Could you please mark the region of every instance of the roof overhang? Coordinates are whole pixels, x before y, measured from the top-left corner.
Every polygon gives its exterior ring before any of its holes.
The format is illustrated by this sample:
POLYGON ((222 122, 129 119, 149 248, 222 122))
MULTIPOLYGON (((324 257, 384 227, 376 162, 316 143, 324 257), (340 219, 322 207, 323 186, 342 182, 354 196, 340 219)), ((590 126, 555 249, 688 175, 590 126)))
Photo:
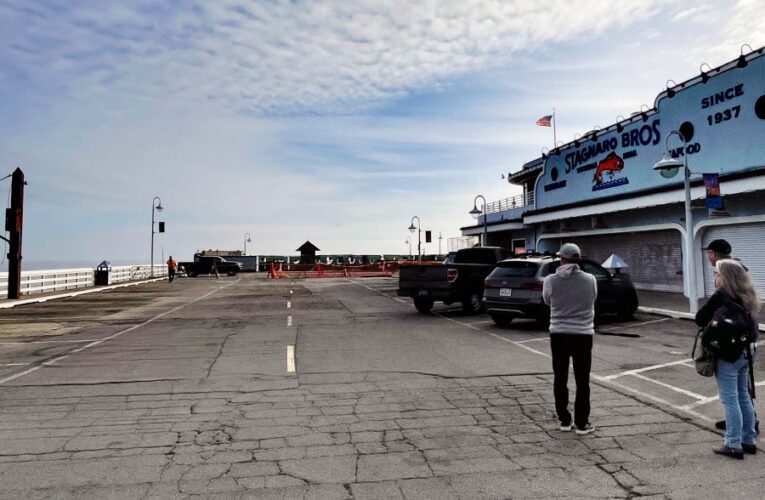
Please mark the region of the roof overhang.
MULTIPOLYGON (((601 215, 606 213, 678 203, 683 203, 685 199, 685 191, 681 184, 674 189, 658 192, 652 192, 644 194, 602 203, 590 203, 585 205, 565 207, 555 210, 548 210, 533 212, 524 216, 524 223, 533 224, 593 215, 601 215)), ((722 195, 743 193, 753 191, 765 190, 765 176, 761 171, 755 176, 745 176, 729 180, 724 180, 721 185, 722 195)), ((706 197, 706 190, 702 182, 694 182, 691 191, 691 199, 702 199, 706 197)))

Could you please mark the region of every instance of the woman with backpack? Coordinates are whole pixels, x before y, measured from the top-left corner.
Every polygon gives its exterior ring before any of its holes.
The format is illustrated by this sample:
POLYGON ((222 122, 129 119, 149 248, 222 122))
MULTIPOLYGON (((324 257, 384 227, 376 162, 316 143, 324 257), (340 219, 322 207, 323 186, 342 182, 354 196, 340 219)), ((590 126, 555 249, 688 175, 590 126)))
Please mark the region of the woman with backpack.
POLYGON ((744 453, 756 454, 755 414, 750 393, 750 368, 751 350, 748 343, 756 341, 757 331, 757 316, 760 306, 757 292, 746 271, 741 264, 732 259, 721 259, 715 263, 715 282, 717 290, 703 307, 697 313, 695 319, 698 326, 706 327, 702 342, 717 356, 715 375, 719 397, 725 411, 726 429, 723 447, 713 450, 714 453, 738 459, 744 459, 744 453), (734 325, 734 333, 724 332, 725 326, 734 325), (714 333, 735 339, 731 342, 728 338, 715 338, 714 333))

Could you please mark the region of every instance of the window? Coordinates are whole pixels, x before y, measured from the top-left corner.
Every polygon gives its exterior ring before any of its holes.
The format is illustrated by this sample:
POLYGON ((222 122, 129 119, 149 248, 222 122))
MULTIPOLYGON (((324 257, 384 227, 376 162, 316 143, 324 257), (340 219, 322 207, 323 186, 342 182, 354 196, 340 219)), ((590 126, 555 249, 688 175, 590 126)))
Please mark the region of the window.
POLYGON ((579 264, 581 269, 586 272, 595 276, 598 281, 603 281, 609 279, 609 273, 604 269, 598 265, 593 262, 587 261, 581 261, 579 264))
POLYGON ((504 262, 491 273, 491 277, 501 278, 506 277, 510 278, 515 277, 529 278, 535 276, 538 268, 538 264, 533 262, 504 262))
POLYGON ((514 255, 526 254, 526 239, 513 239, 511 245, 514 255))

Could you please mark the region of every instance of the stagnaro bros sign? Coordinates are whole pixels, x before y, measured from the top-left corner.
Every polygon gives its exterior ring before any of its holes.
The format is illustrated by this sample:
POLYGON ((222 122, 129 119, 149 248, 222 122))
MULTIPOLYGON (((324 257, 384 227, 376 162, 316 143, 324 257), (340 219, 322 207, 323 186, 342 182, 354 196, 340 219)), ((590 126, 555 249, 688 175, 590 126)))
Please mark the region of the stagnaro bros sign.
POLYGON ((734 61, 664 92, 657 97, 655 111, 642 113, 602 131, 595 131, 549 154, 545 160, 543 173, 536 184, 536 209, 607 197, 617 194, 637 192, 682 181, 682 176, 664 177, 651 168, 665 153, 665 135, 676 129, 686 140, 685 144, 679 137, 669 138, 669 149, 673 156, 682 158, 686 154, 691 172, 724 174, 765 166, 765 59, 760 48, 745 64, 734 61))

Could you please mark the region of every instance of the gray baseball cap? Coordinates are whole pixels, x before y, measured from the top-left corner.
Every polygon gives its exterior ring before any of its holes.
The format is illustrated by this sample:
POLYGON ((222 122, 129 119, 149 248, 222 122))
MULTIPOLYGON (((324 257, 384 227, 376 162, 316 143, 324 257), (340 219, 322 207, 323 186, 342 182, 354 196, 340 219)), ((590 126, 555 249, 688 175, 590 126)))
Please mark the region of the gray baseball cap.
POLYGON ((560 248, 557 255, 563 258, 571 260, 578 260, 581 256, 581 251, 577 244, 571 243, 564 243, 560 248))

